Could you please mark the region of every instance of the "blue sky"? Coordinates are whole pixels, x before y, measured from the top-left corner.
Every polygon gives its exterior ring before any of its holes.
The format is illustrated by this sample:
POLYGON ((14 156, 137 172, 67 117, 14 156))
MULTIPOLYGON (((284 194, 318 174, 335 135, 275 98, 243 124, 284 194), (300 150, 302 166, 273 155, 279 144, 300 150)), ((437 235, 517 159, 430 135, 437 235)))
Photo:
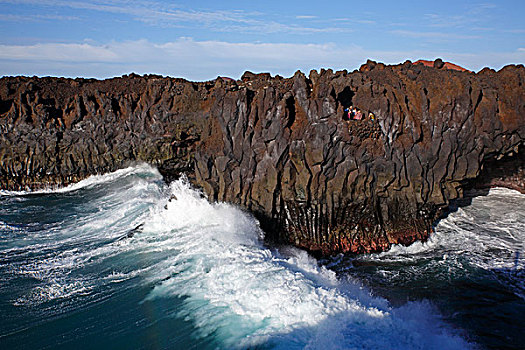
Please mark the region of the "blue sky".
POLYGON ((246 70, 291 76, 298 68, 307 73, 311 69, 329 68, 354 70, 368 58, 387 63, 399 63, 407 60, 442 58, 476 71, 486 66, 497 69, 507 64, 525 62, 525 1, 365 1, 257 1, 253 0, 223 1, 101 0, 92 1, 61 0, 0 0, 0 75, 27 75, 107 78, 132 72, 161 74, 196 80, 212 79, 220 75, 238 78, 246 70))

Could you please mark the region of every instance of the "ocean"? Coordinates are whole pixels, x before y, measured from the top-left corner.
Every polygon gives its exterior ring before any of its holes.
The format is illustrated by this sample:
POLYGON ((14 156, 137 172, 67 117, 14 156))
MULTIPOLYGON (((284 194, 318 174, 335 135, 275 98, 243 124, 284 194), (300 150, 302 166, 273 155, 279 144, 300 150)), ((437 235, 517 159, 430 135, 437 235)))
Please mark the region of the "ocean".
POLYGON ((448 216, 439 221, 429 241, 405 247, 395 245, 389 252, 356 256, 340 256, 317 260, 298 248, 266 245, 258 222, 248 213, 230 204, 209 202, 183 179, 166 185, 155 168, 142 164, 104 175, 94 176, 68 187, 32 192, 0 192, 0 337, 0 349, 387 349, 525 349, 525 196, 514 191, 496 188, 457 205, 448 216))

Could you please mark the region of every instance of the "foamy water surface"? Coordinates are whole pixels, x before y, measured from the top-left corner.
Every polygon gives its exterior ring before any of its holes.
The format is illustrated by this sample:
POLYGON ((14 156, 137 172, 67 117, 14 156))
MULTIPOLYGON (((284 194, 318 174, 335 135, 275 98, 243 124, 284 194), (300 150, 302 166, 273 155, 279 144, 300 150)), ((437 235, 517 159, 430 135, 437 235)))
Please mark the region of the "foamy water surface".
POLYGON ((299 249, 287 247, 277 249, 265 245, 258 223, 250 214, 225 203, 211 204, 182 179, 166 186, 157 171, 143 164, 110 174, 94 177, 63 189, 28 193, 2 193, 0 219, 0 308, 7 322, 0 326, 0 345, 4 348, 16 348, 22 344, 27 348, 90 348, 94 346, 118 348, 247 348, 318 349, 464 349, 477 347, 477 338, 470 335, 469 329, 455 323, 431 298, 395 298, 376 280, 380 279, 401 287, 410 276, 403 269, 412 269, 414 274, 433 273, 426 278, 430 289, 435 274, 444 279, 460 272, 466 265, 490 271, 500 269, 502 282, 518 294, 523 293, 523 259, 515 254, 523 251, 523 214, 513 212, 502 220, 491 210, 493 200, 523 201, 523 196, 497 189, 471 205, 483 213, 491 211, 486 221, 497 234, 497 240, 473 230, 481 221, 476 212, 461 208, 442 222, 429 242, 408 247, 397 247, 386 253, 361 257, 358 261, 341 257, 325 262, 329 269, 299 249), (427 261, 443 266, 436 267, 416 262, 427 261), (372 273, 360 266, 373 266, 372 273))

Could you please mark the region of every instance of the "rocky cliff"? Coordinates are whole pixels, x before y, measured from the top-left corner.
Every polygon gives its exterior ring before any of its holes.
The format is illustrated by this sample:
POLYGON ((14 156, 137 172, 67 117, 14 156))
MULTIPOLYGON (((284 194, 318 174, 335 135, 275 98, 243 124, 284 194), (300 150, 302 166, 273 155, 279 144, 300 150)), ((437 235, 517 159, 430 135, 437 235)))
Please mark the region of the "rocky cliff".
POLYGON ((221 78, 199 83, 165 77, 131 75, 102 81, 80 79, 11 77, 0 78, 0 188, 13 190, 71 183, 92 174, 108 172, 138 161, 154 164, 168 180, 184 174, 212 200, 232 202, 256 214, 271 240, 290 243, 320 253, 381 251, 396 243, 408 244, 428 237, 434 222, 453 200, 460 197, 467 186, 506 185, 524 191, 525 97, 525 70, 523 66, 508 66, 497 72, 486 68, 477 74, 406 63, 393 67, 370 61, 355 72, 311 71, 308 77, 299 71, 290 79, 246 72, 239 82, 221 78), (375 119, 343 121, 344 108, 355 106, 367 114, 373 112, 375 119))

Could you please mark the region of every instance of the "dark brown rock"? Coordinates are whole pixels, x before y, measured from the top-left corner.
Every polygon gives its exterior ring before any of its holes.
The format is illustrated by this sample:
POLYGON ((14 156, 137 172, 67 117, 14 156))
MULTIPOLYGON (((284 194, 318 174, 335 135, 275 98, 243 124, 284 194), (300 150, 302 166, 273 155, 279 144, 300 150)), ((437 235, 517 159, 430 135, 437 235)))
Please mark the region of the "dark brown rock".
POLYGON ((396 243, 406 244, 427 238, 435 221, 453 199, 462 197, 464 189, 477 181, 488 186, 505 184, 518 189, 523 183, 523 167, 504 166, 501 172, 479 176, 488 164, 492 169, 499 159, 523 159, 525 136, 525 67, 508 66, 498 72, 485 70, 477 74, 408 63, 390 67, 369 60, 358 72, 324 70, 310 72, 309 78, 299 71, 289 79, 246 72, 240 81, 219 78, 214 81, 198 83, 164 77, 131 75, 108 80, 11 77, 0 78, 0 188, 13 190, 40 187, 77 181, 90 175, 112 171, 138 161, 148 162, 157 167, 168 181, 184 173, 213 200, 232 202, 250 211, 260 219, 269 239, 293 244, 322 254, 381 251, 396 243), (352 105, 364 112, 365 120, 344 122, 342 111, 352 105), (367 118, 369 111, 376 117, 373 121, 367 118))
POLYGON ((433 67, 439 69, 443 68, 445 64, 442 59, 439 58, 435 60, 433 64, 433 67))

